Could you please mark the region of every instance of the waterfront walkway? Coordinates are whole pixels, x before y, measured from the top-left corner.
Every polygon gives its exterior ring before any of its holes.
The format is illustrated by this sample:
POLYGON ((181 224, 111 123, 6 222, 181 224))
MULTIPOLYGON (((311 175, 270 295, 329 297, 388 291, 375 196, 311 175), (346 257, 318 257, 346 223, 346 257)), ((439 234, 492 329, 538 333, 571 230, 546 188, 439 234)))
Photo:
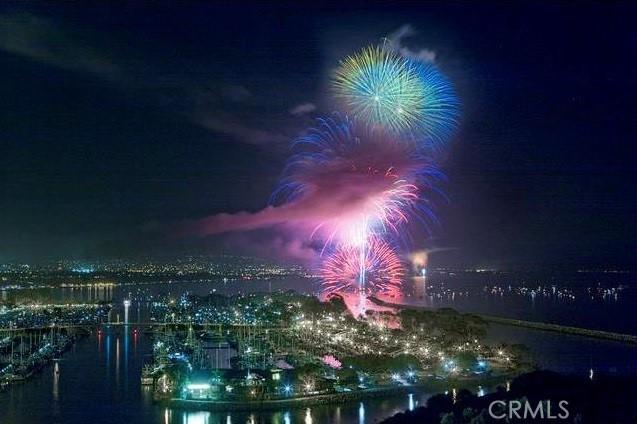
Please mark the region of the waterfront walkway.
POLYGON ((203 410, 219 412, 226 411, 278 410, 282 408, 303 408, 312 406, 333 404, 350 402, 373 398, 381 398, 417 392, 437 393, 454 389, 459 390, 465 388, 475 391, 480 387, 493 387, 502 384, 519 374, 513 373, 489 377, 483 376, 479 378, 465 379, 429 380, 418 384, 389 386, 365 389, 348 392, 330 393, 296 397, 271 399, 249 400, 245 399, 233 401, 223 400, 189 400, 174 398, 159 400, 157 401, 173 408, 188 410, 203 410))

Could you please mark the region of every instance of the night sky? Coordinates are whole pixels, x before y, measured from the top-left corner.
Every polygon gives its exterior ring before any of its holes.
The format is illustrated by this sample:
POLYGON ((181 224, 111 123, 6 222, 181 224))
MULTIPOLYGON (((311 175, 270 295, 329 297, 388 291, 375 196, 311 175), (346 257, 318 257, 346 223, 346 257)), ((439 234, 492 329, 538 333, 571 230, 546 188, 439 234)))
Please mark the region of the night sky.
POLYGON ((329 75, 341 58, 373 42, 407 32, 399 41, 413 52, 428 55, 453 82, 462 103, 462 119, 442 166, 449 180, 443 187, 450 200, 437 206, 441 224, 433 239, 415 246, 454 248, 436 255, 436 263, 489 266, 558 265, 631 266, 637 245, 636 157, 637 111, 637 6, 627 3, 468 3, 360 3, 356 1, 306 5, 226 2, 130 3, 107 4, 3 2, 0 17, 0 261, 205 253, 271 253, 272 233, 236 234, 213 238, 178 238, 171 231, 182 223, 221 212, 256 211, 266 206, 288 155, 290 142, 317 118, 334 110, 327 89, 329 75))

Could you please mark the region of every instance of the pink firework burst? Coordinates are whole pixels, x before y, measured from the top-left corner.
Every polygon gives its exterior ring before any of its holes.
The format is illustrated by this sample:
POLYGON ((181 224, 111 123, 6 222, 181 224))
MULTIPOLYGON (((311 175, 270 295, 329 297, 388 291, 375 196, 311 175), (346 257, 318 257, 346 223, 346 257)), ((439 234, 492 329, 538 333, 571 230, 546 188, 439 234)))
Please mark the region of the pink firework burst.
POLYGON ((325 259, 320 271, 323 294, 363 292, 369 294, 382 294, 392 296, 396 296, 400 291, 405 270, 400 258, 388 243, 377 237, 370 237, 364 246, 341 245, 334 252, 325 259))
POLYGON ((310 239, 324 241, 324 248, 347 245, 361 246, 366 243, 368 237, 385 234, 400 235, 401 229, 415 215, 422 221, 435 220, 426 195, 433 190, 441 175, 428 159, 421 156, 406 143, 385 132, 359 126, 345 117, 320 120, 320 125, 295 142, 296 153, 287 164, 281 184, 274 194, 274 198, 285 199, 287 205, 293 206, 307 205, 311 215, 315 225, 310 239))
POLYGON ((391 168, 384 172, 369 168, 367 172, 371 174, 381 174, 371 178, 383 179, 386 187, 361 199, 357 207, 333 216, 316 226, 311 236, 312 237, 319 232, 323 233, 325 242, 323 250, 335 241, 338 246, 360 247, 366 244, 371 237, 389 232, 397 234, 399 226, 408 222, 408 212, 418 200, 418 187, 400 178, 392 172, 391 168))

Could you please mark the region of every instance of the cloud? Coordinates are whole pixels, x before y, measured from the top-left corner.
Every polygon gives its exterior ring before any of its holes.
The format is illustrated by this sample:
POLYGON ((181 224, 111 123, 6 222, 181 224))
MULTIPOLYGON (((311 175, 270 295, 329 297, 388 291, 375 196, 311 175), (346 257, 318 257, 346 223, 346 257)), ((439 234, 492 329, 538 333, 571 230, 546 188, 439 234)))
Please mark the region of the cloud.
POLYGON ((220 134, 228 135, 239 141, 251 144, 258 145, 281 143, 289 141, 289 137, 280 133, 264 129, 256 128, 240 123, 232 117, 219 118, 217 114, 210 113, 210 115, 202 116, 195 118, 195 122, 203 127, 220 134))
MULTIPOLYGON (((276 143, 287 143, 291 136, 268 128, 278 117, 285 116, 285 110, 271 110, 270 104, 258 98, 245 86, 233 80, 227 81, 217 79, 213 81, 199 80, 194 83, 187 72, 181 75, 171 70, 167 76, 162 66, 146 61, 137 52, 120 47, 128 45, 123 39, 114 43, 112 36, 73 28, 61 22, 27 13, 13 14, 0 14, 0 50, 15 55, 49 66, 94 75, 126 91, 135 93, 136 98, 149 103, 180 120, 186 119, 192 123, 219 134, 227 135, 239 142, 257 145, 276 143)), ((297 107, 300 113, 306 113, 313 105, 307 103, 297 107)), ((287 128, 292 124, 285 122, 276 122, 278 127, 287 128)))
POLYGON ((233 252, 233 254, 239 254, 274 260, 278 262, 302 263, 312 266, 320 256, 320 248, 313 245, 306 239, 299 238, 299 233, 295 230, 282 225, 272 229, 226 235, 217 236, 206 239, 208 246, 207 250, 217 253, 233 252))
POLYGON ((414 50, 404 44, 404 39, 409 38, 417 34, 417 31, 409 24, 405 24, 392 33, 387 37, 387 41, 392 48, 400 53, 404 56, 428 63, 435 63, 436 57, 436 52, 432 50, 425 48, 414 50))
POLYGON ((312 162, 306 159, 296 162, 301 168, 293 172, 293 180, 304 188, 302 192, 289 201, 277 206, 269 206, 255 212, 220 213, 197 220, 184 223, 178 232, 180 236, 197 236, 201 237, 236 232, 246 232, 277 227, 283 225, 294 229, 299 235, 303 234, 315 240, 328 240, 337 237, 347 238, 351 236, 349 229, 354 228, 362 215, 377 214, 384 215, 388 211, 382 205, 387 205, 387 196, 396 195, 394 183, 398 180, 406 184, 413 183, 423 165, 418 158, 405 156, 406 145, 387 143, 381 138, 369 143, 361 143, 327 160, 312 162), (388 178, 387 170, 391 170, 392 178, 388 178))
POLYGON ((252 94, 247 88, 241 85, 231 84, 226 86, 222 87, 222 95, 226 98, 234 102, 239 103, 243 102, 250 98, 252 94))
POLYGON ((287 230, 284 228, 277 228, 275 232, 270 231, 257 236, 252 234, 244 234, 239 237, 234 235, 228 245, 238 250, 260 257, 275 259, 279 261, 289 261, 310 264, 316 261, 320 254, 320 251, 316 249, 306 240, 299 239, 296 232, 287 230))
MULTIPOLYGON (((196 235, 203 236, 236 232, 240 232, 273 227, 284 224, 294 226, 300 229, 312 229, 325 223, 333 223, 337 225, 360 216, 360 211, 367 207, 370 198, 381 196, 383 192, 391 187, 393 180, 388 180, 382 176, 376 176, 365 173, 350 173, 348 168, 343 168, 339 171, 327 169, 325 173, 312 175, 313 183, 308 183, 311 188, 302 196, 294 201, 277 206, 269 206, 256 212, 221 213, 193 222, 185 223, 183 235, 196 235)), ((333 225, 328 225, 323 227, 328 233, 333 225)), ((345 162, 344 167, 350 165, 345 162)))
POLYGON ((185 235, 193 234, 203 236, 268 228, 286 224, 302 229, 313 229, 320 225, 328 233, 336 226, 360 217, 360 211, 369 207, 370 199, 377 198, 390 188, 393 181, 380 176, 371 176, 367 174, 347 174, 346 171, 340 172, 329 171, 322 175, 315 175, 317 180, 311 188, 301 197, 291 202, 276 206, 269 206, 257 212, 220 213, 191 223, 187 223, 185 235))
POLYGON ((0 50, 17 55, 52 66, 74 71, 88 72, 109 79, 117 78, 121 71, 111 58, 94 48, 78 40, 83 39, 70 31, 63 29, 50 20, 29 14, 22 14, 4 15, 0 16, 0 50))
MULTIPOLYGON (((316 259, 317 251, 305 242, 296 238, 290 239, 283 236, 278 236, 273 238, 270 244, 268 254, 272 255, 276 258, 283 258, 295 260, 300 260, 304 262, 309 262, 316 259)), ((263 255, 266 252, 262 252, 263 255)))
POLYGON ((292 115, 298 116, 300 115, 304 115, 311 112, 315 111, 317 109, 315 104, 311 103, 307 102, 309 103, 303 103, 296 106, 292 108, 289 112, 292 115))

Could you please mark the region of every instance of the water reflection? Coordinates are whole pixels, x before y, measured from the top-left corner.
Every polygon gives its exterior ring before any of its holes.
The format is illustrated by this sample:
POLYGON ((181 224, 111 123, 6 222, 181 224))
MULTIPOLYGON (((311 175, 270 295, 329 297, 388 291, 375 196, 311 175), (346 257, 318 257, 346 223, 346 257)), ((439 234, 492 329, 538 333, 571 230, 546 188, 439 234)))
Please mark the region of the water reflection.
MULTIPOLYGON (((106 400, 109 410, 116 409, 127 416, 127 422, 143 422, 169 424, 203 423, 207 424, 228 423, 242 424, 247 422, 262 423, 321 423, 330 422, 336 424, 377 422, 399 411, 415 408, 427 400, 428 395, 416 392, 379 401, 354 402, 340 405, 323 405, 305 409, 293 409, 274 412, 243 412, 221 413, 192 411, 188 412, 164 408, 152 402, 152 388, 139 385, 142 365, 151 358, 152 340, 132 327, 126 332, 121 328, 105 328, 87 340, 80 341, 75 348, 64 356, 64 360, 36 378, 42 383, 35 381, 13 387, 9 392, 0 394, 0 423, 36 424, 43 422, 62 422, 66 424, 110 424, 113 418, 108 413, 98 414, 94 413, 106 400), (84 405, 86 411, 78 415, 77 405, 84 405), (78 390, 77 382, 92 390, 78 390), (63 368, 65 374, 64 378, 54 372, 63 368)), ((551 354, 563 362, 566 356, 570 360, 566 362, 580 364, 578 371, 588 374, 594 366, 595 378, 604 371, 604 363, 591 363, 590 354, 595 354, 594 358, 606 358, 610 350, 608 342, 592 342, 580 339, 566 339, 557 335, 558 341, 544 342, 552 336, 543 333, 520 340, 522 334, 536 334, 516 328, 503 333, 505 339, 543 348, 534 356, 544 358, 551 354), (585 361, 569 356, 570 351, 587 354, 585 361), (559 351, 546 353, 545 344, 561 347, 559 351)), ((85 291, 86 296, 110 299, 121 305, 121 288, 96 287, 85 291)), ((610 362, 620 353, 626 364, 634 364, 635 349, 619 345, 610 362)), ((130 307, 139 309, 135 312, 139 321, 147 320, 143 303, 136 302, 130 307)), ((72 296, 82 295, 82 290, 65 289, 72 296)), ((210 291, 210 285, 199 284, 200 291, 210 291)), ((225 359, 220 358, 213 362, 225 363, 225 359)), ((237 289, 229 284, 228 291, 237 289)))
POLYGON ((59 383, 60 373, 59 362, 55 361, 54 365, 53 374, 53 388, 52 392, 54 400, 54 401, 58 401, 59 399, 59 383))
POLYGON ((128 368, 128 364, 129 352, 128 354, 129 346, 129 333, 130 329, 126 328, 124 331, 124 353, 123 357, 124 361, 124 378, 127 383, 128 381, 128 374, 129 376, 128 368))
MULTIPOLYGON (((566 301, 556 296, 556 288, 544 285, 548 298, 543 295, 533 295, 534 290, 528 290, 528 296, 514 295, 503 296, 484 292, 480 287, 492 282, 504 287, 505 282, 493 276, 486 280, 484 276, 468 274, 460 278, 434 274, 434 276, 419 276, 406 279, 403 291, 400 296, 386 300, 430 307, 452 307, 463 312, 482 313, 493 313, 517 319, 546 320, 567 325, 598 328, 629 333, 637 331, 637 321, 623 319, 631 312, 637 298, 629 292, 624 292, 624 298, 619 302, 598 301, 598 297, 582 296, 566 301), (444 296, 428 294, 428 287, 448 290, 444 296), (588 314, 578 313, 583 309, 590 310, 588 314), (463 294, 455 297, 451 292, 463 294)), ((30 300, 37 302, 92 302, 99 301, 112 302, 117 306, 111 317, 116 322, 118 314, 123 314, 122 300, 132 294, 136 299, 131 306, 131 319, 136 314, 138 323, 144 321, 145 302, 139 300, 139 296, 151 296, 166 294, 178 295, 185 291, 199 295, 205 295, 211 292, 229 294, 271 291, 280 290, 293 289, 303 293, 312 293, 316 291, 311 279, 299 277, 289 277, 265 282, 241 281, 223 284, 223 279, 211 280, 173 282, 163 281, 112 285, 96 284, 91 286, 13 290, 5 290, 1 294, 5 301, 30 300)), ((581 281, 582 275, 578 273, 577 280, 579 288, 598 283, 598 276, 591 276, 581 281)), ((616 292, 611 290, 603 293, 603 299, 616 299, 616 292)), ((358 312, 365 312, 366 306, 363 302, 357 302, 358 312)), ((609 283, 617 284, 614 278, 609 283)), ((510 286, 505 292, 511 292, 510 286)))
POLYGON ((120 342, 119 335, 116 339, 116 368, 115 373, 116 381, 117 385, 119 385, 120 371, 120 342))
POLYGON ((225 424, 264 423, 282 424, 303 423, 363 424, 377 422, 407 408, 413 408, 428 398, 427 394, 415 392, 385 399, 381 402, 375 401, 354 402, 336 405, 324 405, 300 409, 285 409, 277 411, 219 412, 177 410, 158 405, 152 401, 152 387, 140 385, 140 375, 144 362, 149 360, 152 349, 152 339, 139 332, 136 336, 133 328, 110 327, 92 335, 88 340, 81 340, 72 351, 66 354, 62 362, 51 367, 51 371, 35 378, 44 380, 42 385, 36 381, 14 387, 5 394, 0 394, 0 423, 37 424, 43 422, 62 422, 66 424, 112 424, 113 418, 111 412, 96 413, 104 404, 104 399, 108 399, 108 411, 116 410, 127 417, 126 422, 142 422, 168 424, 225 424), (66 366, 64 379, 56 371, 66 366), (91 390, 78 390, 78 382, 91 390), (85 405, 79 415, 77 405, 85 405), (28 399, 28 407, 24 407, 24 399, 28 399), (136 344, 137 348, 131 348, 130 343, 136 344), (8 405, 20 405, 9 409, 8 405))
POLYGON ((111 335, 112 334, 108 333, 105 339, 105 348, 106 354, 105 356, 106 360, 106 364, 107 368, 110 367, 110 343, 111 335))
POLYGON ((184 412, 183 417, 183 424, 210 424, 210 412, 204 411, 200 411, 198 412, 184 412))
POLYGON ((50 417, 56 417, 55 421, 67 424, 112 424, 112 416, 108 413, 95 413, 107 398, 109 410, 116 408, 119 414, 125 414, 128 422, 143 422, 167 424, 218 424, 268 423, 279 424, 306 423, 361 424, 377 422, 407 408, 414 409, 420 401, 425 401, 429 395, 417 392, 387 398, 382 401, 365 401, 334 405, 324 405, 300 409, 285 409, 278 411, 223 412, 189 411, 167 408, 154 403, 152 399, 152 387, 140 385, 140 375, 144 362, 149 360, 152 349, 152 339, 131 328, 105 327, 101 333, 97 332, 88 339, 79 341, 75 349, 65 355, 63 362, 53 364, 50 371, 36 378, 46 380, 43 385, 35 382, 15 386, 8 394, 0 394, 0 422, 27 424, 34 424, 51 421, 50 417), (28 399, 29 407, 7 408, 8 405, 24 405, 24 399, 28 399), (77 405, 86 405, 85 412, 77 416, 77 405), (92 390, 78 390, 77 381, 92 390), (65 378, 60 378, 60 372, 66 363, 65 378), (130 343, 137 347, 131 349, 130 343))
MULTIPOLYGON (((149 355, 152 350, 152 340, 133 328, 105 327, 101 332, 97 332, 88 340, 81 340, 74 351, 66 356, 64 361, 73 364, 66 369, 65 381, 76 381, 80 378, 93 388, 92 400, 110 398, 116 407, 125 409, 127 415, 139 417, 134 422, 152 422, 165 424, 270 423, 282 424, 301 423, 308 424, 330 422, 336 424, 355 423, 362 424, 376 422, 405 409, 413 410, 421 400, 426 400, 426 394, 412 393, 386 399, 382 402, 366 401, 346 404, 318 406, 310 408, 283 410, 274 412, 235 412, 181 411, 160 406, 152 402, 152 387, 140 385, 139 375, 144 362, 150 359, 149 355)), ((52 370, 48 375, 52 377, 47 393, 38 393, 39 384, 18 386, 35 399, 35 404, 39 402, 44 413, 51 413, 53 407, 61 412, 62 422, 76 424, 81 423, 62 419, 71 402, 88 402, 83 393, 62 384, 60 377, 61 364, 54 363, 52 370)), ((26 415, 9 422, 32 424, 42 422, 39 416, 32 418, 26 415)), ((105 416, 101 422, 99 417, 94 423, 107 424, 105 416)), ((0 412, 0 422, 4 422, 0 412)))

